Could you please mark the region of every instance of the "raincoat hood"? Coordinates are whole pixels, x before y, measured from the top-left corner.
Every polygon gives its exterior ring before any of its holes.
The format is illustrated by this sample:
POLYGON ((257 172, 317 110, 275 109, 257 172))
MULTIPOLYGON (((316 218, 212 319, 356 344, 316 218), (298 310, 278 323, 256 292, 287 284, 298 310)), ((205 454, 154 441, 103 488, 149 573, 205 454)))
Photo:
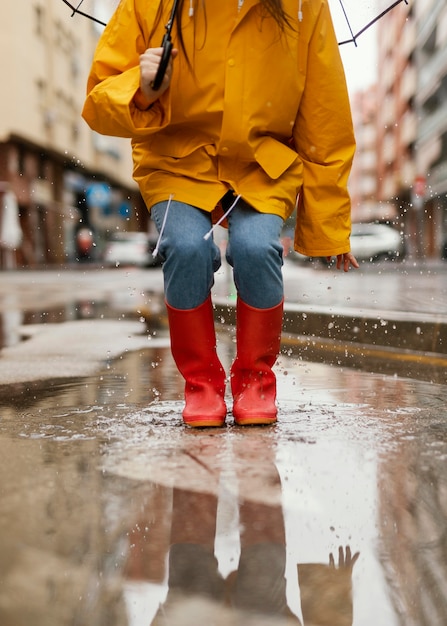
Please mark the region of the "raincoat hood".
POLYGON ((139 87, 139 55, 149 47, 159 47, 170 7, 157 23, 158 1, 122 0, 98 43, 89 79, 83 116, 92 128, 101 133, 132 138, 134 174, 148 207, 173 195, 176 199, 212 212, 229 187, 259 211, 289 217, 297 205, 295 247, 299 252, 312 256, 336 255, 349 251, 350 205, 347 183, 354 151, 354 140, 350 108, 345 79, 327 0, 283 0, 284 7, 294 27, 281 29, 257 0, 246 0, 239 9, 237 0, 219 3, 217 10, 211 2, 197 3, 192 17, 188 13, 188 3, 183 3, 182 30, 189 63, 182 52, 173 29, 174 45, 179 48, 170 87, 149 110, 140 111, 133 99, 139 87))

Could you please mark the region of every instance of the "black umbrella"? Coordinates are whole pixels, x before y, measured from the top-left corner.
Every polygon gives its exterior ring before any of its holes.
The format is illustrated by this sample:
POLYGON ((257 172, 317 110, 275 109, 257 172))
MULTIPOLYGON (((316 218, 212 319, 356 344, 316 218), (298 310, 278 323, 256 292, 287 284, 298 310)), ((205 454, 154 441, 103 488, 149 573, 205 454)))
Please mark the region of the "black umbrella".
MULTIPOLYGON (((162 57, 157 74, 153 82, 152 88, 157 91, 160 87, 171 55, 172 47, 171 32, 176 12, 179 4, 179 0, 173 0, 173 4, 169 20, 165 27, 166 31, 161 44, 163 51, 162 57)), ((343 0, 339 0, 340 6, 349 29, 350 38, 339 41, 339 46, 351 43, 357 46, 357 39, 373 25, 393 9, 403 2, 408 6, 409 0, 395 0, 390 5, 361 28, 358 32, 354 33, 351 24, 350 20, 344 5, 343 0)), ((76 6, 67 0, 62 0, 72 11, 72 17, 77 14, 87 18, 105 27, 107 24, 92 15, 79 9, 85 0, 80 0, 76 6)))

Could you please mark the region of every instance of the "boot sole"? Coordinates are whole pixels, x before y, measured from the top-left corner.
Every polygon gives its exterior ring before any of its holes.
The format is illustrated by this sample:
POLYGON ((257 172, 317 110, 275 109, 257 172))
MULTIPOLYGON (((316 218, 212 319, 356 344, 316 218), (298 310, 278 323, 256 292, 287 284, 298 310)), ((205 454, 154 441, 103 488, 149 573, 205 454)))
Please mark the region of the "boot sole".
POLYGON ((198 419, 191 421, 183 420, 185 426, 192 428, 221 428, 225 426, 225 420, 214 420, 207 418, 202 419, 198 419))
POLYGON ((235 425, 240 426, 268 426, 273 425, 277 423, 277 418, 253 417, 240 418, 242 419, 235 418, 234 421, 235 425))

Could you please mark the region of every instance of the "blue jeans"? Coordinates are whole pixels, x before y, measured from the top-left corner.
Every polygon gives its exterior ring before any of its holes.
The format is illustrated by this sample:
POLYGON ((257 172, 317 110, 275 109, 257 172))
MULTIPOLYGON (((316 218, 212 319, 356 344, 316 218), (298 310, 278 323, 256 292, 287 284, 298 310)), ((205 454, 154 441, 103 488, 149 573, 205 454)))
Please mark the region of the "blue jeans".
MULTIPOLYGON (((212 237, 204 238, 212 226, 210 213, 190 205, 171 200, 159 246, 159 254, 163 262, 164 283, 166 301, 172 307, 185 310, 196 308, 206 300, 214 283, 214 274, 221 265, 220 251, 212 237)), ((278 305, 283 299, 282 255, 283 251, 280 236, 283 220, 279 216, 260 213, 240 199, 228 217, 228 240, 226 259, 233 268, 234 281, 239 297, 247 304, 255 308, 266 309, 278 305)), ((151 215, 160 234, 169 202, 161 202, 151 207, 151 215)), ((234 199, 226 195, 222 202, 225 211, 234 199)))

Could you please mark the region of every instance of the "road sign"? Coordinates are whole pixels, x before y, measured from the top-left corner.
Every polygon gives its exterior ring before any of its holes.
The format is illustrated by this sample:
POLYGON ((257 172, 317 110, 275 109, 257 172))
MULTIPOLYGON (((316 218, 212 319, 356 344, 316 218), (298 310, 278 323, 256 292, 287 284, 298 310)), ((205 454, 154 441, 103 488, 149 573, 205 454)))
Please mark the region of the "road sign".
POLYGON ((111 190, 109 186, 105 183, 94 183, 87 187, 86 194, 86 203, 89 208, 99 208, 103 209, 107 208, 110 203, 111 199, 111 190))

